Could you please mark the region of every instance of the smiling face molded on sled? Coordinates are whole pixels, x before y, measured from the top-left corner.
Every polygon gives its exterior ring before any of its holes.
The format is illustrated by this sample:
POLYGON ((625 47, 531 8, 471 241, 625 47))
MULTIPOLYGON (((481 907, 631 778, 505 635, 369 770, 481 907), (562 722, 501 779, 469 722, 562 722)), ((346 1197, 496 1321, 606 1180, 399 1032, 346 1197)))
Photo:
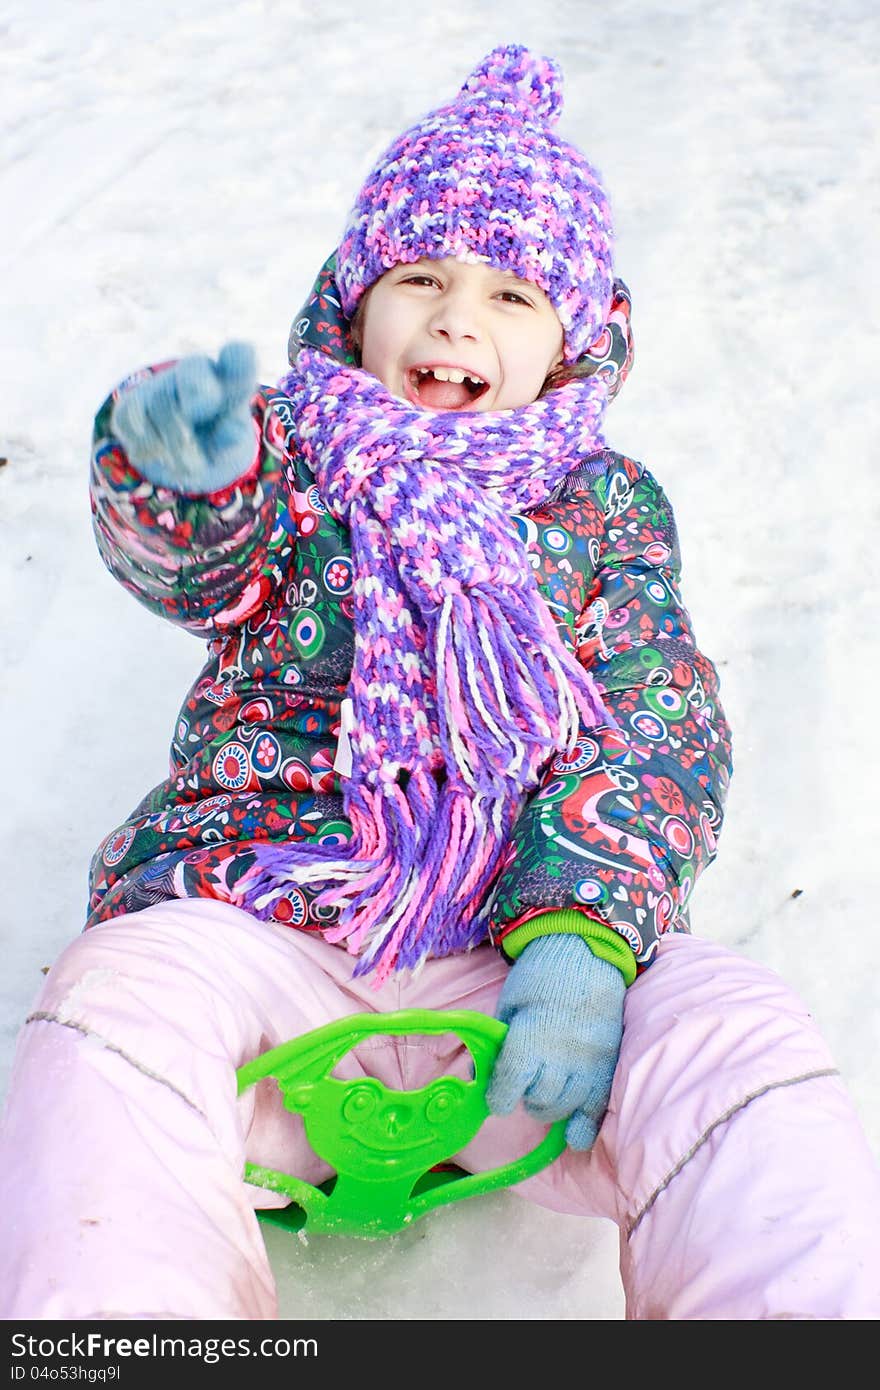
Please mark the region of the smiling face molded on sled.
POLYGON ((261 1055, 238 1070, 238 1094, 267 1076, 277 1080, 286 1109, 302 1115, 307 1137, 315 1152, 336 1170, 336 1179, 320 1188, 289 1175, 247 1163, 245 1180, 290 1196, 297 1208, 264 1213, 264 1219, 295 1229, 370 1237, 397 1232, 436 1206, 520 1181, 556 1158, 564 1146, 564 1122, 558 1122, 532 1152, 487 1173, 461 1175, 461 1170, 436 1171, 469 1143, 489 1114, 484 1095, 507 1026, 498 1020, 470 1011, 405 1010, 385 1015, 363 1014, 341 1019, 261 1055), (329 1074, 346 1053, 370 1036, 456 1033, 468 1047, 475 1068, 472 1081, 443 1075, 417 1091, 395 1091, 372 1077, 344 1081, 329 1074))

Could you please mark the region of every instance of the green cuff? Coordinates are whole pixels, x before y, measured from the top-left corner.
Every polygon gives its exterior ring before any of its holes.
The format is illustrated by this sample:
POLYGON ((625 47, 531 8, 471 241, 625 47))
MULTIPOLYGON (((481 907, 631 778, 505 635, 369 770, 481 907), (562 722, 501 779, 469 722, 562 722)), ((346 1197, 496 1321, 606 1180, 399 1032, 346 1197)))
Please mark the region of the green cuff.
POLYGON ((610 927, 574 909, 555 909, 530 919, 504 937, 500 947, 511 960, 518 958, 529 943, 540 937, 553 934, 575 934, 582 938, 596 957, 603 959, 619 968, 628 987, 635 980, 637 972, 636 960, 633 952, 622 936, 610 927))

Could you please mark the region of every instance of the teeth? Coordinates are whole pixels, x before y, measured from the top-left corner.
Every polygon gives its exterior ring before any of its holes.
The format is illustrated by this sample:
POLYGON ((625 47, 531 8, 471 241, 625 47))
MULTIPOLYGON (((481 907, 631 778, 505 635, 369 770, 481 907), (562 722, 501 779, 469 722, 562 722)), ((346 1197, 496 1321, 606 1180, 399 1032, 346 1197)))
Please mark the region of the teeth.
POLYGON ((466 373, 462 370, 455 368, 448 368, 439 366, 432 369, 425 367, 418 369, 418 374, 421 378, 431 373, 437 380, 460 384, 466 380, 476 387, 485 385, 484 380, 478 376, 466 373))

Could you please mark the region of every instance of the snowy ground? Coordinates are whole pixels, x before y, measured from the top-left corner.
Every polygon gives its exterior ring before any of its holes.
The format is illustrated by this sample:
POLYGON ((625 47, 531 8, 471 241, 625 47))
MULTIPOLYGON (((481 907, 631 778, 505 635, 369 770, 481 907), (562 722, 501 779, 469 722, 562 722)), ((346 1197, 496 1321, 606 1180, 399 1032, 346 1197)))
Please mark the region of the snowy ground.
MULTIPOLYGON (((148 0, 7 0, 0 4, 0 267, 4 329, 0 349, 0 593, 5 786, 0 835, 5 855, 0 993, 0 1090, 5 1088, 15 1035, 47 965, 81 925, 87 863, 94 846, 162 776, 177 703, 201 659, 198 644, 147 615, 107 577, 92 546, 85 489, 90 417, 114 382, 141 363, 246 337, 255 343, 264 380, 281 374, 290 319, 340 232, 345 211, 373 156, 409 121, 452 94, 479 58, 498 42, 523 42, 561 59, 567 82, 563 128, 603 169, 617 212, 620 271, 634 292, 637 367, 609 418, 609 442, 645 460, 671 493, 683 538, 686 595, 702 646, 719 664, 738 760, 720 858, 695 892, 694 928, 780 970, 811 1005, 848 1081, 875 1151, 880 1155, 880 1009, 868 958, 877 924, 877 674, 880 658, 875 552, 880 492, 876 476, 879 15, 875 0, 615 0, 613 6, 577 0, 446 0, 438 7, 334 0, 148 0)), ((505 1194, 443 1212, 387 1243, 296 1241, 269 1233, 286 1317, 621 1318, 614 1229, 541 1211, 505 1194)))

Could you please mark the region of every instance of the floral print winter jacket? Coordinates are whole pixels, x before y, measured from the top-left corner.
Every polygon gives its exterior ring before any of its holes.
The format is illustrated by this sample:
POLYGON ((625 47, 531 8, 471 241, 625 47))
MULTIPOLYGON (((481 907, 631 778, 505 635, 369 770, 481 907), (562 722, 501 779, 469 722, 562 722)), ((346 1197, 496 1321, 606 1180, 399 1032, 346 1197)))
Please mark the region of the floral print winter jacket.
MULTIPOLYGON (((148 483, 134 470, 110 427, 115 392, 97 414, 91 477, 92 513, 100 553, 111 573, 145 605, 208 642, 208 660, 183 702, 171 746, 169 774, 107 837, 92 858, 88 925, 173 897, 208 896, 233 901, 235 884, 251 865, 254 840, 348 837, 337 760, 341 708, 353 657, 352 567, 345 530, 329 513, 303 459, 286 451, 270 388, 261 388, 251 404, 259 442, 253 466, 235 485, 208 497, 184 497, 148 483)), ((496 887, 489 933, 501 950, 512 932, 551 909, 573 909, 609 926, 624 938, 642 967, 650 961, 663 932, 688 929, 686 907, 695 879, 714 855, 730 768, 730 745, 713 666, 697 649, 679 590, 680 553, 672 509, 658 483, 640 464, 607 448, 583 461, 543 506, 516 519, 538 582, 565 642, 593 674, 617 725, 589 730, 573 751, 554 760, 520 817, 496 887)), ((275 919, 311 932, 326 928, 335 916, 306 889, 292 889, 276 908, 275 919)))

